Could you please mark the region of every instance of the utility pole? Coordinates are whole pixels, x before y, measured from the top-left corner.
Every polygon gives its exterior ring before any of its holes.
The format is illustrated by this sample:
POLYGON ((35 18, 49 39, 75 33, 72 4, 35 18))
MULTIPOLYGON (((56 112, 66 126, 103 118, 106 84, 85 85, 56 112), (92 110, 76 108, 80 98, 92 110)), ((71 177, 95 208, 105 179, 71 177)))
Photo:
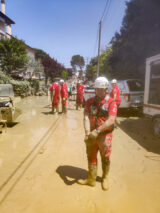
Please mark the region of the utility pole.
POLYGON ((102 21, 100 21, 99 24, 99 36, 98 49, 98 58, 97 71, 97 78, 99 75, 99 70, 100 56, 100 50, 101 36, 101 29, 102 21))

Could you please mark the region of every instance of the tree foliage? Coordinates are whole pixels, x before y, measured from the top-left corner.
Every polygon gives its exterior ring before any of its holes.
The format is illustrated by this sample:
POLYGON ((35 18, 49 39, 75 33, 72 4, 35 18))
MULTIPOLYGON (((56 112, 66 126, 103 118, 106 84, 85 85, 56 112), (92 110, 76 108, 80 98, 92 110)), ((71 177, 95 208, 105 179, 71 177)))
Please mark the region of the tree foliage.
POLYGON ((82 70, 85 64, 85 62, 83 56, 78 55, 74 55, 73 57, 72 55, 71 63, 70 61, 72 68, 73 66, 74 71, 76 71, 78 67, 81 71, 82 70))
POLYGON ((123 20, 122 26, 120 32, 121 33, 116 33, 111 42, 113 51, 111 56, 109 60, 109 64, 111 65, 112 69, 112 76, 120 78, 134 77, 138 77, 144 78, 145 70, 145 62, 146 58, 154 55, 160 53, 160 0, 132 0, 126 3, 126 14, 123 20))
POLYGON ((44 51, 40 49, 36 49, 35 47, 36 52, 35 57, 37 59, 42 59, 46 57, 49 57, 49 55, 44 51))
MULTIPOLYGON (((145 71, 145 62, 146 58, 147 58, 160 53, 160 0, 131 0, 126 3, 126 13, 124 17, 121 29, 119 33, 116 32, 114 36, 111 41, 111 47, 106 49, 101 52, 100 59, 100 75, 103 75, 109 78, 125 79, 128 78, 140 78, 144 79, 145 71)), ((87 66, 86 75, 89 79, 94 79, 96 75, 97 63, 97 57, 91 59, 90 64, 87 66)))
MULTIPOLYGON (((109 59, 112 53, 112 48, 110 47, 106 47, 106 49, 101 52, 100 57, 99 71, 99 75, 103 76, 107 76, 105 77, 110 78, 112 70, 112 69, 109 63, 109 59)), ((98 59, 99 58, 95 57, 93 58, 92 58, 89 65, 87 65, 86 70, 86 77, 90 80, 94 80, 96 78, 97 74, 97 67, 98 59)))
POLYGON ((61 74, 64 69, 65 71, 65 67, 52 58, 48 56, 46 58, 45 56, 42 60, 42 63, 44 67, 44 71, 46 78, 46 84, 48 79, 49 77, 52 81, 55 77, 61 77, 61 74))
POLYGON ((16 70, 17 71, 24 68, 27 64, 29 59, 28 60, 25 43, 22 41, 15 38, 11 37, 11 39, 1 39, 0 42, 0 66, 3 72, 7 73, 5 74, 10 74, 11 72, 16 70))
POLYGON ((62 71, 62 74, 61 75, 64 80, 67 80, 68 78, 68 71, 64 71, 66 70, 62 71))
POLYGON ((62 73, 65 70, 66 71, 65 67, 56 60, 55 59, 50 57, 49 54, 48 54, 44 51, 40 49, 36 49, 36 58, 40 60, 41 60, 42 64, 44 68, 44 72, 46 80, 46 85, 49 77, 52 80, 57 77, 61 77, 62 73))

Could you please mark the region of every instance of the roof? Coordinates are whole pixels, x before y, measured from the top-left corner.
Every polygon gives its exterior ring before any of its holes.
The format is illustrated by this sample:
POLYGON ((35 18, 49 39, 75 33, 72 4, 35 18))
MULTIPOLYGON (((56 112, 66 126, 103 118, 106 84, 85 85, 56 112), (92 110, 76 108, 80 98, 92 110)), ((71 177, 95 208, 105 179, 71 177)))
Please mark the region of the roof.
POLYGON ((16 23, 4 14, 1 12, 0 13, 0 17, 2 17, 5 21, 7 24, 14 24, 16 23))

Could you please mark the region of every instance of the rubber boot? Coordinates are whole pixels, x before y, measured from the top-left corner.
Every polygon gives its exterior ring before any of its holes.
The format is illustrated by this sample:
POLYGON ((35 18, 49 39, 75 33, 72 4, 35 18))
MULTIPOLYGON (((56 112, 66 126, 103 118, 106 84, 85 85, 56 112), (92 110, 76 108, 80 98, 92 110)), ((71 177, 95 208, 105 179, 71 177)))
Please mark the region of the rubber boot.
POLYGON ((84 180, 78 180, 77 183, 83 185, 88 185, 94 187, 96 184, 97 170, 97 165, 95 165, 89 164, 88 178, 84 180))
POLYGON ((110 162, 108 158, 103 160, 102 161, 102 169, 103 173, 102 175, 102 179, 101 186, 102 184, 102 189, 105 191, 109 189, 108 179, 108 175, 110 167, 110 162))
POLYGON ((76 110, 78 110, 78 103, 76 103, 76 110))
POLYGON ((54 114, 54 107, 52 107, 52 109, 51 113, 54 114))
POLYGON ((64 113, 67 113, 67 107, 65 105, 63 109, 64 113))
POLYGON ((62 114, 64 111, 64 106, 62 104, 62 114))
POLYGON ((59 107, 57 107, 56 110, 57 114, 59 114, 59 107))

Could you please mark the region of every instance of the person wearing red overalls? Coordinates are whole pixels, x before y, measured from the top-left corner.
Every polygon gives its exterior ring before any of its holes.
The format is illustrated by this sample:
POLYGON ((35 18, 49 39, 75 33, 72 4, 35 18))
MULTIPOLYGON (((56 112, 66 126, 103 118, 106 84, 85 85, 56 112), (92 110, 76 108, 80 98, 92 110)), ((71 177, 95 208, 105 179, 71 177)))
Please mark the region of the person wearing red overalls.
POLYGON ((96 182, 97 172, 97 156, 98 150, 100 151, 102 164, 102 172, 103 170, 101 186, 103 190, 108 190, 108 178, 107 178, 110 166, 110 157, 112 149, 112 132, 114 128, 114 124, 117 113, 117 107, 116 102, 107 94, 108 84, 109 86, 108 80, 104 77, 98 77, 95 81, 95 97, 90 98, 86 101, 84 111, 84 122, 85 136, 86 150, 88 161, 88 178, 85 180, 78 180, 78 184, 84 185, 95 186, 96 182))
POLYGON ((68 92, 67 86, 63 79, 61 79, 60 82, 61 87, 60 91, 61 95, 62 111, 62 113, 66 113, 67 111, 67 106, 68 92))
POLYGON ((51 98, 52 108, 52 112, 54 115, 54 110, 56 107, 56 112, 59 113, 59 106, 60 94, 60 90, 59 86, 57 82, 54 82, 50 87, 50 89, 49 87, 51 98))
POLYGON ((80 84, 80 81, 78 81, 77 84, 77 89, 76 104, 76 110, 78 110, 79 105, 80 107, 81 108, 82 108, 83 100, 83 95, 85 87, 84 85, 80 84))
POLYGON ((114 79, 111 81, 112 85, 112 92, 111 90, 110 96, 116 101, 117 107, 118 109, 121 103, 120 92, 120 90, 117 84, 117 80, 115 79, 114 79))

